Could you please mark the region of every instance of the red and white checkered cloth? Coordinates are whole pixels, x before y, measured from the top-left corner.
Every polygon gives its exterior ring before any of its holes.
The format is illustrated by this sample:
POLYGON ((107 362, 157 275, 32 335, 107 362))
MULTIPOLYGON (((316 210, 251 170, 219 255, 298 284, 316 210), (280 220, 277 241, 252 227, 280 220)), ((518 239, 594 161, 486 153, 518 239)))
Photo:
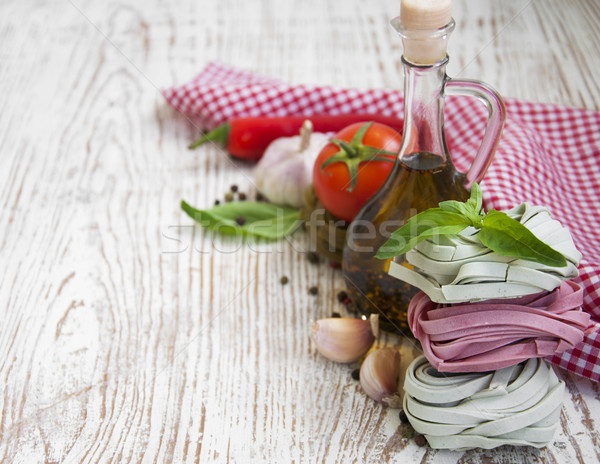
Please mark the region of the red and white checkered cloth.
MULTIPOLYGON (((583 254, 578 281, 585 287, 584 310, 591 314, 592 323, 583 342, 574 349, 551 358, 552 362, 583 376, 600 382, 600 113, 592 111, 547 104, 533 103, 506 98, 507 120, 494 160, 482 184, 487 208, 508 209, 524 201, 549 207, 555 218, 570 228, 577 246, 583 254)), ((389 89, 364 90, 308 85, 290 85, 275 79, 236 69, 217 63, 211 63, 197 76, 188 83, 163 90, 164 96, 172 106, 192 119, 201 127, 209 129, 232 118, 246 116, 274 116, 353 113, 374 113, 402 117, 403 103, 401 91, 389 89)), ((486 110, 475 99, 464 97, 449 97, 446 104, 446 133, 452 159, 459 170, 466 171, 479 145, 486 122, 486 110)))

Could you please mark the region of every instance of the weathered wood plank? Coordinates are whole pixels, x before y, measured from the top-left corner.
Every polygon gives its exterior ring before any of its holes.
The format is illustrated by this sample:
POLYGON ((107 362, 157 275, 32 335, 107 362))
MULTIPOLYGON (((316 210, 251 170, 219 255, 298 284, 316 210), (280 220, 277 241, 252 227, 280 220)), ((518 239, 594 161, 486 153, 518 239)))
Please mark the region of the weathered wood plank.
MULTIPOLYGON (((310 264, 303 255, 309 244, 301 234, 282 244, 247 246, 195 229, 178 208, 180 198, 207 207, 234 183, 252 193, 252 166, 234 162, 213 146, 191 153, 184 148, 198 130, 164 105, 157 89, 189 78, 214 59, 291 81, 362 87, 403 87, 399 71, 400 43, 388 23, 399 12, 399 2, 303 2, 181 1, 177 5, 126 0, 106 4, 75 0, 61 4, 10 2, 0 5, 0 90, 0 261, 4 267, 0 277, 0 461, 5 462, 394 462, 598 462, 600 395, 597 385, 565 373, 569 394, 554 444, 541 450, 505 447, 495 451, 441 452, 420 448, 399 436, 397 412, 379 407, 365 397, 350 376, 351 367, 332 364, 317 355, 308 337, 312 321, 341 309, 334 296, 344 286, 339 271, 310 264), (311 285, 319 285, 318 297, 307 294, 311 285), (290 285, 279 285, 281 275, 290 276, 290 285)), ((597 2, 505 1, 456 0, 457 29, 452 38, 450 74, 486 80, 507 96, 600 109, 600 87, 594 73, 600 60, 600 41, 596 32, 600 12, 597 2)), ((405 364, 413 354, 411 345, 404 343, 405 364)), ((403 343, 390 335, 380 343, 403 343)))

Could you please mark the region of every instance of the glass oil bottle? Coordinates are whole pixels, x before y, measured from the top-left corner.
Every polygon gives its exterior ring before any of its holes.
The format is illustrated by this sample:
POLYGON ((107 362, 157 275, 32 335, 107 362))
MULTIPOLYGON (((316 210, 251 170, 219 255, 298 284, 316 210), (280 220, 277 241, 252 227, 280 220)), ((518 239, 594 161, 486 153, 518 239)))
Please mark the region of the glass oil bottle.
POLYGON ((403 0, 402 15, 391 22, 403 40, 404 50, 402 61, 404 73, 404 119, 403 142, 391 173, 383 186, 362 209, 350 226, 343 255, 343 272, 348 291, 355 306, 362 314, 378 313, 383 329, 410 336, 406 315, 408 303, 419 290, 387 274, 391 260, 381 260, 374 257, 379 247, 389 238, 390 234, 414 215, 431 207, 437 207, 439 202, 452 199, 462 201, 468 200, 472 184, 481 180, 490 163, 498 143, 505 119, 505 108, 501 97, 487 85, 477 81, 454 80, 445 75, 448 58, 446 53, 447 41, 456 24, 450 14, 412 16, 405 8, 418 1, 403 0), (465 174, 456 170, 449 155, 444 133, 444 97, 447 93, 474 96, 484 102, 488 109, 488 124, 480 147, 470 170, 465 174), (441 21, 442 25, 438 27, 430 21, 441 21))

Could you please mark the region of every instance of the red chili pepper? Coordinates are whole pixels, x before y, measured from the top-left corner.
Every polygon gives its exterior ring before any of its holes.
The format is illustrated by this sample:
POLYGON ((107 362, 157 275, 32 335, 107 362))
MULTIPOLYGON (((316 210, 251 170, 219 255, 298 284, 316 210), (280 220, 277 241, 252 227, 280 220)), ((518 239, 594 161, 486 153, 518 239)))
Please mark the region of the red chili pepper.
POLYGON ((353 123, 360 122, 375 121, 389 126, 399 131, 403 129, 403 120, 393 117, 384 116, 377 114, 345 114, 341 115, 322 115, 278 117, 252 117, 236 118, 219 126, 191 144, 188 148, 193 149, 209 141, 217 142, 235 157, 248 160, 258 160, 263 154, 268 145, 274 140, 280 137, 290 137, 298 134, 303 123, 307 119, 312 120, 314 132, 336 132, 353 123))

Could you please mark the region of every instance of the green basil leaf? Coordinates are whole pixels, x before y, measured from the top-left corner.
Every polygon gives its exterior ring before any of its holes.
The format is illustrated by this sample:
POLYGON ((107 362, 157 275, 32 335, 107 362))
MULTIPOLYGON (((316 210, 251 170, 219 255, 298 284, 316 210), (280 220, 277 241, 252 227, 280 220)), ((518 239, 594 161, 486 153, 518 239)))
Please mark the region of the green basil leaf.
POLYGON ((506 213, 493 210, 490 210, 483 219, 482 227, 478 234, 481 243, 500 255, 531 261, 552 267, 562 267, 568 265, 563 255, 540 240, 528 229, 518 221, 509 217, 506 213))
POLYGON ((407 221, 402 227, 391 234, 390 239, 383 244, 379 249, 375 257, 379 259, 388 259, 405 253, 427 238, 442 235, 457 234, 472 224, 469 219, 460 214, 438 208, 433 208, 418 214, 407 221))
POLYGON ((473 211, 478 215, 479 215, 482 209, 483 203, 483 197, 481 189, 477 183, 474 183, 471 190, 471 194, 470 199, 466 202, 473 211))
POLYGON ((442 210, 459 214, 463 215, 464 217, 468 219, 472 216, 473 212, 472 208, 466 203, 453 200, 444 201, 439 203, 439 206, 442 210))
POLYGON ((461 202, 453 200, 444 201, 439 203, 440 208, 446 211, 458 213, 463 215, 470 220, 472 226, 480 228, 481 224, 482 216, 481 212, 482 208, 482 196, 481 189, 476 182, 472 187, 470 199, 465 202, 461 202))
POLYGON ((227 235, 234 235, 239 234, 275 240, 285 237, 293 233, 301 223, 298 210, 292 208, 280 206, 262 202, 234 202, 216 206, 207 210, 196 209, 182 199, 181 207, 190 217, 203 226, 227 235), (239 218, 243 218, 245 222, 241 226, 235 221, 239 218))

